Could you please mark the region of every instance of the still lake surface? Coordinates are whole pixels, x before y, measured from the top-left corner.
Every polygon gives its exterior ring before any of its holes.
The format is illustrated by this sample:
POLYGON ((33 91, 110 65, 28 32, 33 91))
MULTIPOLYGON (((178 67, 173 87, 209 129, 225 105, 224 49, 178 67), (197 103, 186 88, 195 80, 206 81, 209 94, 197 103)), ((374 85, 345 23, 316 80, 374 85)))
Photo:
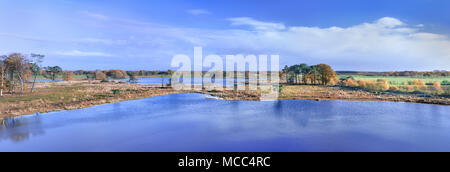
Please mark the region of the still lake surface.
MULTIPOLYGON (((198 78, 191 78, 191 84, 197 85, 201 85, 203 83, 214 83, 218 85, 224 86, 225 85, 233 85, 235 80, 237 82, 236 84, 239 85, 243 85, 243 82, 248 81, 250 80, 248 79, 241 78, 229 79, 216 79, 198 78)), ((163 78, 153 77, 155 78, 139 78, 137 82, 135 84, 151 85, 155 85, 168 84, 171 82, 171 78, 167 77, 163 78)), ((110 78, 107 80, 112 81, 122 81, 126 82, 131 80, 127 78, 125 79, 114 79, 110 78)), ((182 79, 180 79, 179 83, 182 83, 182 79)))
POLYGON ((259 102, 247 101, 229 101, 205 99, 205 94, 175 94, 169 95, 95 106, 90 108, 11 118, 6 118, 0 128, 0 151, 186 151, 190 152, 219 151, 252 151, 256 152, 267 151, 425 151, 450 151, 450 106, 431 105, 407 103, 343 101, 326 101, 288 100, 259 102))
MULTIPOLYGON (((138 80, 136 84, 144 84, 155 85, 159 84, 159 85, 163 83, 165 84, 169 84, 170 82, 170 78, 167 77, 163 78, 153 77, 155 78, 138 78, 138 80)), ((114 79, 110 78, 107 80, 114 81, 124 81, 126 82, 130 80, 131 79, 125 78, 127 79, 114 79)))

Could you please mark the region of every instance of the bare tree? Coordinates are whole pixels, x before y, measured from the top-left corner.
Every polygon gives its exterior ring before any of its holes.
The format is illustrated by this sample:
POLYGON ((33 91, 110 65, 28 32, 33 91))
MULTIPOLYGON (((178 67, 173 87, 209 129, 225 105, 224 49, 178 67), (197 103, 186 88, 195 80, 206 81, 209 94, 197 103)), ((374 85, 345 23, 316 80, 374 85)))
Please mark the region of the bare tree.
POLYGON ((36 81, 37 77, 40 73, 41 67, 41 63, 42 63, 45 56, 44 55, 36 54, 31 54, 32 60, 30 64, 31 71, 34 77, 34 78, 31 90, 32 94, 34 92, 34 88, 36 81))
POLYGON ((0 72, 1 74, 0 83, 1 81, 0 86, 0 97, 4 96, 3 95, 3 90, 6 84, 5 83, 6 77, 5 79, 6 75, 6 68, 7 70, 6 66, 5 61, 7 57, 6 55, 2 55, 4 56, 0 56, 0 72))
POLYGON ((24 86, 25 74, 26 76, 28 69, 29 71, 29 61, 26 56, 19 53, 12 53, 5 61, 5 62, 9 68, 10 72, 10 77, 13 82, 11 91, 14 92, 14 76, 17 77, 18 81, 20 82, 21 94, 25 93, 24 92, 24 86))

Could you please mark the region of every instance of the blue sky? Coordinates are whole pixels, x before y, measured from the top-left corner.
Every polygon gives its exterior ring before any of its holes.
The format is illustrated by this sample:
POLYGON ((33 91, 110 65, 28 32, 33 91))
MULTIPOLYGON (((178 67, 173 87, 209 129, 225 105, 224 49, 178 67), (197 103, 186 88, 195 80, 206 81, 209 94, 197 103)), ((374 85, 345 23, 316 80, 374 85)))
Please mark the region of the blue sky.
POLYGON ((213 54, 225 55, 232 54, 280 54, 280 65, 303 63, 315 64, 328 63, 338 70, 384 71, 391 70, 450 70, 450 1, 446 0, 325 0, 312 0, 308 1, 296 0, 226 0, 188 1, 182 0, 4 0, 0 0, 0 54, 8 54, 14 52, 46 54, 45 65, 59 65, 66 69, 124 69, 128 70, 149 69, 169 70, 172 57, 177 54, 186 54, 192 56, 193 46, 203 46, 204 55, 213 54))

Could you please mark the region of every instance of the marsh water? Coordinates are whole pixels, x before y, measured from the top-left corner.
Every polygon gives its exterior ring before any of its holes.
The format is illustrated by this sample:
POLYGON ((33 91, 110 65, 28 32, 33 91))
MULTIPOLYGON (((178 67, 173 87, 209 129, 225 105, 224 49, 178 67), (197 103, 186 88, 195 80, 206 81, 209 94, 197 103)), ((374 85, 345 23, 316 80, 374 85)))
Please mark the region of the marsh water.
MULTIPOLYGON (((150 85, 165 84, 169 84, 170 80, 170 78, 166 77, 161 78, 155 77, 151 77, 153 78, 139 78, 136 84, 146 84, 150 85)), ((131 80, 127 78, 125 79, 111 79, 111 78, 107 80, 114 81, 124 81, 126 82, 131 80)))
MULTIPOLYGON (((214 79, 194 78, 195 77, 191 78, 191 84, 198 85, 210 83, 214 83, 222 86, 229 85, 233 85, 236 80, 236 84, 238 85, 242 85, 244 81, 249 81, 249 79, 242 78, 228 79, 224 78, 220 79, 214 79)), ((160 78, 158 77, 151 77, 149 78, 138 78, 137 82, 134 83, 136 84, 149 85, 153 85, 170 84, 171 82, 171 78, 167 77, 160 78)), ((114 79, 110 78, 107 80, 112 81, 122 81, 127 82, 131 80, 127 78, 125 79, 114 79)), ((179 83, 183 83, 182 79, 181 77, 179 83)))
POLYGON ((450 151, 450 107, 446 106, 404 103, 384 102, 330 101, 289 100, 256 102, 252 101, 228 101, 207 99, 201 94, 175 94, 170 95, 95 106, 90 108, 9 118, 0 121, 0 151, 186 151, 191 152, 202 151, 252 151, 256 152, 267 151, 428 151, 450 151))

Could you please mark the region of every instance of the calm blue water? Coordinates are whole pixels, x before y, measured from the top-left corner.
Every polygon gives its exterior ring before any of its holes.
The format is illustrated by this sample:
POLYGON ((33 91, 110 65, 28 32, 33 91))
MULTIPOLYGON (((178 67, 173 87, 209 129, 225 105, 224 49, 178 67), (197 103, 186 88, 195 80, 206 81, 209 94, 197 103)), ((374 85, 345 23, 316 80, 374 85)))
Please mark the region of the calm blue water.
POLYGON ((205 95, 197 94, 177 94, 96 106, 91 108, 6 119, 4 125, 0 125, 0 151, 186 151, 190 152, 195 151, 316 151, 450 151, 450 106, 444 106, 404 103, 382 102, 325 101, 287 100, 270 102, 226 101, 205 99, 205 95))
MULTIPOLYGON (((169 84, 169 78, 164 78, 164 82, 162 78, 139 78, 137 84, 143 84, 154 85, 159 84, 159 85, 163 83, 165 84, 169 84)), ((125 82, 129 81, 128 77, 127 79, 109 79, 107 80, 114 81, 125 81, 125 82)))
MULTIPOLYGON (((171 82, 170 78, 166 77, 168 78, 164 78, 164 80, 161 78, 139 78, 137 84, 155 85, 159 85, 163 83, 165 84, 169 84, 171 82)), ((213 80, 213 83, 219 84, 223 86, 224 85, 233 85, 234 83, 234 81, 233 80, 221 79, 216 79, 218 80, 213 80)), ((204 78, 192 78, 191 83, 195 85, 199 85, 203 82, 202 81, 205 83, 211 83, 211 81, 210 79, 206 79, 202 80, 204 78)), ((243 82, 248 81, 248 79, 233 79, 238 82, 237 85, 243 85, 243 82)), ((128 79, 109 79, 107 80, 114 81, 124 81, 126 82, 130 80, 128 79)), ((180 80, 180 83, 182 83, 182 80, 180 80)))
MULTIPOLYGON (((38 83, 51 82, 59 82, 63 80, 36 80, 35 82, 38 83)), ((35 81, 33 80, 29 80, 30 84, 31 83, 35 81)))

